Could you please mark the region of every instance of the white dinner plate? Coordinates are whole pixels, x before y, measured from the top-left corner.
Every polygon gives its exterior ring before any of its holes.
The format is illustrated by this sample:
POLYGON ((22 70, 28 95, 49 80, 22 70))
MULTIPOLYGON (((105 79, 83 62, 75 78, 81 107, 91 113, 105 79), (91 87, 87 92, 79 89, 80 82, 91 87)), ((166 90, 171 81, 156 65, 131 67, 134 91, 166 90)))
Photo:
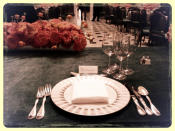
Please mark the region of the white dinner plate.
POLYGON ((109 103, 107 104, 103 103, 87 104, 72 104, 71 101, 72 84, 77 78, 78 77, 71 77, 64 80, 63 80, 55 85, 52 90, 51 97, 52 100, 55 105, 60 108, 68 112, 79 115, 88 116, 97 116, 110 114, 118 111, 124 108, 129 103, 130 99, 130 94, 128 90, 124 85, 117 81, 109 78, 96 75, 90 75, 88 76, 81 76, 77 79, 81 80, 82 79, 91 79, 103 82, 107 87, 107 90, 109 94, 109 103))

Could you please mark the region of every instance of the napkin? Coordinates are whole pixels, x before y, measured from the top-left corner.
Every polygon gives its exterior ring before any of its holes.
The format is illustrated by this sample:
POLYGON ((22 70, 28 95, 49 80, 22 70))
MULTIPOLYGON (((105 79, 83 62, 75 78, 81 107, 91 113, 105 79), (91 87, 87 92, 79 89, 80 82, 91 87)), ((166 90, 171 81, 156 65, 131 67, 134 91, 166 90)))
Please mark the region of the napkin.
POLYGON ((104 82, 99 80, 87 79, 79 79, 81 80, 76 80, 73 84, 72 97, 71 102, 74 104, 85 104, 102 103, 108 103, 108 97, 109 99, 107 88, 107 86, 105 86, 104 82))

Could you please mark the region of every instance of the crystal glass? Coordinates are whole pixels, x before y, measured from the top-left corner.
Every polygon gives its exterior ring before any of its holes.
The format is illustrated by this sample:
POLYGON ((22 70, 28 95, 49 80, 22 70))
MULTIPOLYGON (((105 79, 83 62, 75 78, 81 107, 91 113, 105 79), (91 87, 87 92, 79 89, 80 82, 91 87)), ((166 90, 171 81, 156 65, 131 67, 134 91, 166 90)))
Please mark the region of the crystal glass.
POLYGON ((125 75, 132 75, 134 72, 134 70, 129 68, 128 65, 128 58, 132 55, 134 50, 133 49, 132 47, 134 46, 131 46, 130 41, 130 37, 131 39, 130 35, 126 36, 125 39, 128 39, 124 41, 127 43, 125 43, 127 47, 127 50, 125 52, 127 57, 126 60, 126 67, 123 71, 125 75))
POLYGON ((127 56, 125 52, 128 50, 128 45, 127 45, 125 40, 126 40, 123 36, 122 32, 119 36, 120 36, 120 40, 119 41, 116 45, 115 52, 116 57, 120 62, 119 72, 117 74, 113 75, 113 78, 120 80, 122 80, 126 79, 126 76, 123 72, 122 62, 127 58, 127 56))
POLYGON ((102 43, 102 49, 104 53, 108 56, 108 64, 107 69, 106 67, 103 71, 102 69, 102 72, 109 75, 114 73, 114 69, 113 71, 110 67, 111 59, 111 57, 114 53, 114 49, 113 51, 114 48, 112 40, 112 37, 110 33, 104 33, 104 35, 102 43))
MULTIPOLYGON (((120 31, 119 33, 116 29, 113 33, 113 42, 114 52, 115 50, 115 49, 117 45, 117 44, 120 40, 120 31)), ((119 69, 119 65, 116 63, 115 63, 111 65, 110 68, 115 71, 119 69)), ((116 28, 116 27, 115 26, 115 28, 116 28)))
POLYGON ((128 45, 129 47, 127 53, 126 51, 127 56, 126 63, 126 67, 124 71, 125 74, 128 75, 132 75, 134 72, 134 70, 128 67, 130 66, 128 64, 129 58, 133 53, 134 55, 134 51, 135 52, 138 45, 137 46, 137 42, 134 35, 130 35, 128 38, 128 43, 129 41, 128 45))

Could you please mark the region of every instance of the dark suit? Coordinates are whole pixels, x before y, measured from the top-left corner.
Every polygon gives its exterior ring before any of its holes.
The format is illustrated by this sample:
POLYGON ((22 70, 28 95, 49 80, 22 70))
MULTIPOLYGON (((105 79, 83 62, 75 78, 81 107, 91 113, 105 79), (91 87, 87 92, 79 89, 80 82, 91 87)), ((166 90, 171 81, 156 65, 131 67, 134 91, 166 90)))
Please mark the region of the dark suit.
POLYGON ((96 17, 98 22, 100 18, 100 14, 102 10, 102 4, 94 4, 93 11, 93 20, 91 21, 95 21, 96 17))
POLYGON ((58 18, 58 12, 56 12, 56 9, 58 8, 54 7, 50 7, 48 13, 49 19, 58 18))

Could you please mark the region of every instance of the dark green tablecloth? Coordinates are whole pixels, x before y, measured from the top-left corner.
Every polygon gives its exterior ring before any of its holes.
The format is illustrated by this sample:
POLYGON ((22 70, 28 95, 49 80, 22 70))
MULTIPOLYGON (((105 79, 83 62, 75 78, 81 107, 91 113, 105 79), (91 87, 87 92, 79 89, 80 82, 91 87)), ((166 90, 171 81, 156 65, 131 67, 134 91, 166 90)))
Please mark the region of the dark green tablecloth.
MULTIPOLYGON (((108 61, 107 56, 102 52, 100 48, 88 48, 81 52, 58 51, 44 50, 31 50, 9 51, 4 51, 4 121, 4 125, 8 127, 132 127, 167 127, 171 125, 171 60, 170 58, 171 54, 167 47, 150 47, 146 48, 138 48, 135 54, 131 57, 129 66, 135 70, 135 74, 127 78, 127 80, 121 83, 132 82, 136 87, 140 85, 145 86, 150 93, 150 97, 152 101, 161 112, 161 116, 138 116, 135 105, 131 99, 130 103, 125 108, 118 112, 106 116, 90 117, 77 116, 66 112, 60 109, 54 105, 50 97, 47 97, 46 106, 46 114, 43 120, 28 120, 27 116, 34 104, 36 92, 38 87, 50 82, 53 86, 63 79, 70 77, 70 71, 78 71, 78 65, 99 65, 99 74, 102 68, 106 66, 108 61), (139 59, 144 55, 149 55, 151 59, 151 65, 139 65, 139 59)), ((115 57, 113 57, 112 62, 116 61, 115 57)), ((39 104, 41 104, 40 100, 39 104)))

